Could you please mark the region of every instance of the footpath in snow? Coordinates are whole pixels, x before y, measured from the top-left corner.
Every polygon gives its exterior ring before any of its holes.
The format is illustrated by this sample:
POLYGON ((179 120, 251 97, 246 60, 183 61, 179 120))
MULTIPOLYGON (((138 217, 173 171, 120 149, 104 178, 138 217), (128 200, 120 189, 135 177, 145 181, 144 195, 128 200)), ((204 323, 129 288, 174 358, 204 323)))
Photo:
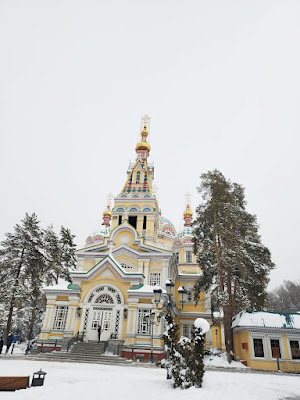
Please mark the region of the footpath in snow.
POLYGON ((300 376, 277 375, 236 373, 217 371, 209 371, 205 372, 203 388, 191 388, 187 390, 173 389, 170 381, 166 379, 166 371, 158 368, 138 368, 92 364, 68 363, 22 360, 0 358, 0 376, 15 376, 30 375, 41 368, 46 372, 45 386, 31 388, 14 392, 0 392, 0 400, 58 400, 62 399, 67 400, 101 399, 144 400, 162 399, 167 400, 193 400, 219 398, 223 400, 276 400, 300 396, 300 376))

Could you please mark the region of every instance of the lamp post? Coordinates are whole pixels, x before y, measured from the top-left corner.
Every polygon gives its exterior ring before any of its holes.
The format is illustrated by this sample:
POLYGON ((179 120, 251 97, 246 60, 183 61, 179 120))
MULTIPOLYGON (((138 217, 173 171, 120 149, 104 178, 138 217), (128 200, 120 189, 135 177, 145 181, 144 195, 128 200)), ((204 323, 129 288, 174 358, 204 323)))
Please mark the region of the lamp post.
MULTIPOLYGON (((151 349, 150 358, 150 362, 153 362, 153 329, 154 325, 158 326, 158 324, 156 324, 155 317, 155 312, 153 309, 150 313, 145 316, 145 320, 149 325, 150 323, 151 329, 151 349)), ((158 317, 158 322, 160 321, 160 317, 158 317)))
POLYGON ((183 308, 185 302, 186 304, 187 298, 187 290, 182 286, 178 287, 179 301, 181 305, 181 309, 178 308, 174 299, 173 300, 174 290, 174 286, 175 286, 171 279, 167 279, 166 283, 165 283, 167 295, 167 297, 161 305, 160 306, 162 290, 161 288, 155 288, 153 289, 154 297, 154 302, 156 303, 156 307, 159 311, 165 309, 176 314, 176 311, 181 311, 183 308))

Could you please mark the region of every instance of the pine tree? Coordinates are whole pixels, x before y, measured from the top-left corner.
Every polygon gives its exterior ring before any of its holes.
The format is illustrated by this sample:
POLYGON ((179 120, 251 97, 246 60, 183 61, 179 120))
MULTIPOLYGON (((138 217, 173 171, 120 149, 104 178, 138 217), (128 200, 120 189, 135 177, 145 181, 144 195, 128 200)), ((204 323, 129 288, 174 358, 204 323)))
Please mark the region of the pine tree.
POLYGON ((41 251, 42 245, 42 232, 39 226, 39 222, 35 214, 30 215, 26 214, 24 220, 21 221, 21 225, 16 225, 13 233, 6 234, 6 239, 1 243, 0 256, 0 290, 5 303, 8 309, 6 327, 4 337, 6 338, 11 328, 13 312, 15 307, 21 308, 28 293, 28 289, 27 278, 32 268, 37 269, 39 262, 44 258, 41 251))
POLYGON ((15 226, 13 233, 6 233, 6 239, 1 243, 0 252, 0 301, 3 306, 4 312, 0 317, 0 324, 5 327, 5 339, 12 328, 21 335, 30 339, 35 331, 35 322, 39 322, 41 314, 39 313, 45 305, 45 296, 41 288, 45 285, 57 283, 59 277, 70 281, 69 271, 75 268, 75 246, 73 242, 74 237, 68 229, 62 227, 58 237, 50 226, 45 232, 40 227, 35 213, 30 216, 27 213, 23 221, 15 226), (12 319, 15 314, 15 320, 12 319))
POLYGON ((202 196, 204 202, 196 209, 197 217, 194 223, 194 234, 195 250, 198 262, 204 272, 195 285, 195 298, 199 298, 199 293, 204 290, 213 290, 215 296, 223 311, 223 317, 226 349, 228 361, 231 362, 233 351, 233 344, 231 324, 233 315, 242 309, 261 309, 265 304, 267 296, 266 289, 269 280, 268 276, 270 271, 274 266, 271 260, 270 251, 261 243, 256 216, 249 214, 246 210, 246 204, 244 190, 242 186, 225 179, 221 172, 214 170, 201 175, 201 185, 198 189, 202 196))
POLYGON ((204 342, 205 334, 204 330, 200 327, 193 325, 192 332, 192 350, 188 362, 188 366, 187 379, 191 384, 191 386, 202 387, 202 385, 204 374, 204 361, 203 363, 204 355, 204 342))
POLYGON ((167 370, 167 379, 173 378, 174 368, 177 363, 177 359, 178 357, 176 349, 176 345, 178 341, 179 337, 179 325, 175 322, 173 318, 171 309, 167 308, 164 317, 166 330, 162 336, 164 341, 164 345, 167 356, 166 359, 165 366, 167 370))

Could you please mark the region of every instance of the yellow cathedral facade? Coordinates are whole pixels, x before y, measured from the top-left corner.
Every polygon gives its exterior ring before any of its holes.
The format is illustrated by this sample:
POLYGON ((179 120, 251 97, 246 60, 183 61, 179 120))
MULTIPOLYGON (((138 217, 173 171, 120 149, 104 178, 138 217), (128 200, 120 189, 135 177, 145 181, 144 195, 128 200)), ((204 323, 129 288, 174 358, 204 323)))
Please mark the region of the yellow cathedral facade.
MULTIPOLYGON (((83 342, 98 342, 98 326, 101 325, 101 342, 115 341, 122 350, 118 353, 127 358, 136 358, 142 356, 148 360, 152 347, 155 358, 159 360, 165 356, 161 335, 165 330, 163 318, 157 318, 161 312, 154 300, 153 288, 162 288, 161 305, 167 296, 165 283, 170 278, 174 284, 174 300, 179 307, 175 319, 179 324, 181 335, 190 337, 192 324, 196 318, 204 318, 211 324, 210 293, 201 293, 200 300, 196 306, 193 300, 193 287, 201 272, 193 252, 192 212, 188 201, 183 214, 184 228, 178 232, 170 221, 162 216, 156 194, 153 190, 154 166, 148 160, 151 147, 147 140, 149 127, 146 119, 141 132, 141 140, 136 146, 136 161, 128 166, 126 181, 121 191, 113 200, 113 206, 109 203, 103 214, 103 223, 98 232, 87 238, 85 246, 76 251, 77 261, 76 271, 71 272, 72 283, 65 282, 44 289, 47 299, 46 313, 37 345, 51 349, 64 350, 71 338, 81 334, 83 342), (187 292, 186 301, 181 308, 178 287, 184 287, 187 292), (150 324, 144 316, 155 313, 154 323, 150 324)), ((213 327, 206 335, 206 347, 221 347, 221 333, 218 327, 213 327)))

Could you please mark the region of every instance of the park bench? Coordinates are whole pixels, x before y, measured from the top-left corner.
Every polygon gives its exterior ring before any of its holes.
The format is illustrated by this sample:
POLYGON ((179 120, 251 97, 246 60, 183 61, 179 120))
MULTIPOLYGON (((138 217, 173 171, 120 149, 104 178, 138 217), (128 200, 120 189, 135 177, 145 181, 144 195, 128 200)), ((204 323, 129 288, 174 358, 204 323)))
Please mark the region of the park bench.
POLYGON ((13 391, 21 389, 25 389, 29 387, 29 376, 11 376, 7 377, 0 377, 0 391, 13 391))

